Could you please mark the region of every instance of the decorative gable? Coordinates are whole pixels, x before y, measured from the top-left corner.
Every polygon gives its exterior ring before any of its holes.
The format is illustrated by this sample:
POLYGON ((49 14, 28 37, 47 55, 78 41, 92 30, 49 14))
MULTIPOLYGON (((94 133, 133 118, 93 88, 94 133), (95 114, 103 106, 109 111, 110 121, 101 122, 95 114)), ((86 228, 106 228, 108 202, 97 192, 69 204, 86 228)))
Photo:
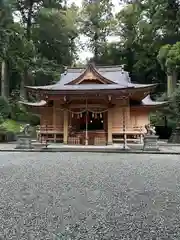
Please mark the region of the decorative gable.
POLYGON ((100 74, 95 67, 91 64, 89 64, 85 71, 77 78, 72 81, 68 83, 68 85, 81 84, 113 84, 115 83, 108 79, 107 79, 100 74))
POLYGON ((81 79, 80 79, 74 84, 106 84, 106 83, 103 79, 99 79, 101 78, 92 72, 93 71, 88 70, 81 79))

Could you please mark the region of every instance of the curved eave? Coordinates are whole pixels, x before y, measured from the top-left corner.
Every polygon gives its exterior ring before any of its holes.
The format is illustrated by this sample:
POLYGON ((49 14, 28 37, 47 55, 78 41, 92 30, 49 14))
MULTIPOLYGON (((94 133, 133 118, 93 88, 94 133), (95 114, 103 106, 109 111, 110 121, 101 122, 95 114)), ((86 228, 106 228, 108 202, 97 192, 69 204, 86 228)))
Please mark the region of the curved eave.
POLYGON ((168 104, 168 102, 167 101, 159 102, 153 101, 150 97, 150 95, 149 95, 142 100, 142 105, 140 106, 152 108, 156 108, 156 109, 164 106, 168 104))
POLYGON ((46 105, 48 103, 46 101, 42 100, 41 101, 33 103, 31 102, 26 102, 20 101, 18 102, 26 106, 33 107, 41 107, 46 105))
POLYGON ((24 87, 28 90, 41 91, 51 91, 52 90, 53 92, 52 86, 56 85, 54 83, 54 85, 40 86, 26 86, 24 87))
POLYGON ((146 108, 150 108, 157 109, 165 106, 169 103, 165 102, 156 102, 153 104, 142 104, 141 106, 146 108))
POLYGON ((45 86, 37 86, 39 87, 31 86, 26 86, 26 87, 29 91, 33 91, 38 92, 36 91, 44 92, 48 94, 62 94, 81 93, 85 93, 90 92, 90 93, 98 91, 111 92, 116 92, 124 90, 128 90, 141 91, 147 92, 148 95, 151 90, 157 86, 153 84, 148 85, 132 84, 130 84, 127 86, 118 85, 114 84, 109 84, 108 86, 105 84, 93 85, 89 85, 91 86, 84 84, 86 85, 71 85, 59 86, 55 85, 45 86))

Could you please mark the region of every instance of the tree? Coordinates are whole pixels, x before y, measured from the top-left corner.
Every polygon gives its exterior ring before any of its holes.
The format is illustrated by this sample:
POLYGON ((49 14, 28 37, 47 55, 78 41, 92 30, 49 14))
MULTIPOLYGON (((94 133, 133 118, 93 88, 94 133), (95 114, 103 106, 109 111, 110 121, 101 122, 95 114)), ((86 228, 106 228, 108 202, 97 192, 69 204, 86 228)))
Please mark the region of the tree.
POLYGON ((43 8, 40 12, 37 19, 37 23, 33 31, 33 37, 34 41, 39 53, 43 56, 50 60, 54 61, 58 64, 65 64, 70 65, 73 59, 73 54, 75 46, 73 46, 74 40, 77 36, 77 32, 75 24, 73 19, 70 15, 70 10, 65 12, 61 10, 43 8), (71 54, 72 51, 72 56, 71 54))
POLYGON ((62 0, 22 0, 14 0, 14 5, 16 9, 20 14, 22 21, 25 26, 26 32, 26 36, 27 40, 31 40, 32 29, 34 24, 36 24, 36 18, 38 15, 40 10, 45 7, 46 8, 52 8, 61 9, 62 7, 62 0))
POLYGON ((97 64, 103 51, 106 46, 108 36, 111 35, 114 21, 114 18, 112 12, 113 5, 111 0, 104 0, 100 1, 92 0, 84 0, 83 3, 83 7, 81 13, 81 28, 82 34, 84 34, 89 40, 89 46, 88 44, 89 49, 93 52, 94 56, 94 60, 97 64))
POLYGON ((0 3, 0 49, 1 55, 0 59, 1 65, 1 95, 4 97, 8 97, 9 93, 8 74, 8 51, 10 40, 10 36, 12 33, 12 26, 13 22, 11 8, 10 10, 9 3, 2 0, 0 3))
POLYGON ((116 16, 117 28, 117 34, 119 37, 121 47, 123 50, 123 54, 125 57, 125 65, 126 63, 128 69, 131 73, 133 72, 133 68, 135 57, 137 47, 138 33, 138 29, 137 25, 140 17, 140 12, 135 2, 134 4, 129 4, 124 7, 116 16))
POLYGON ((167 84, 168 96, 171 96, 174 91, 175 91, 177 84, 177 80, 178 72, 180 69, 180 42, 175 43, 177 44, 169 45, 165 45, 161 47, 159 53, 157 57, 159 62, 160 62, 162 69, 166 72, 167 76, 167 84))
POLYGON ((156 32, 162 39, 162 43, 163 45, 168 44, 172 45, 173 44, 180 40, 179 24, 180 14, 180 6, 179 1, 175 0, 170 0, 172 1, 166 0, 146 0, 149 10, 149 11, 153 25, 153 26, 156 30, 156 32))
POLYGON ((125 63, 127 69, 131 74, 132 80, 141 83, 160 83, 157 91, 164 91, 166 88, 166 75, 163 69, 160 68, 160 64, 157 57, 160 47, 165 43, 172 44, 172 42, 176 42, 179 37, 179 29, 177 24, 178 22, 180 10, 177 1, 172 7, 170 1, 166 0, 147 0, 143 1, 127 1, 116 16, 116 34, 119 38, 119 41, 115 43, 106 45, 106 49, 101 56, 101 60, 106 63, 118 63, 120 64, 125 63))
MULTIPOLYGON (((37 18, 36 24, 33 30, 33 40, 37 50, 36 65, 34 71, 38 76, 44 76, 44 80, 47 76, 53 82, 59 78, 59 74, 63 67, 67 65, 71 65, 76 55, 75 40, 78 35, 76 22, 77 18, 77 10, 72 7, 65 10, 61 9, 47 8, 42 8, 37 18)), ((46 83, 50 83, 47 80, 46 83)))
POLYGON ((21 94, 23 98, 27 98, 23 86, 32 84, 38 81, 38 78, 47 79, 47 81, 41 84, 49 83, 57 78, 57 71, 59 78, 60 69, 62 69, 63 65, 70 65, 74 59, 75 49, 75 45, 74 41, 77 36, 76 21, 76 12, 74 8, 69 8, 63 7, 61 0, 53 0, 55 1, 47 0, 16 0, 14 4, 16 12, 20 14, 23 25, 21 24, 24 30, 22 37, 21 48, 23 50, 19 55, 17 63, 18 63, 17 69, 21 77, 21 94))

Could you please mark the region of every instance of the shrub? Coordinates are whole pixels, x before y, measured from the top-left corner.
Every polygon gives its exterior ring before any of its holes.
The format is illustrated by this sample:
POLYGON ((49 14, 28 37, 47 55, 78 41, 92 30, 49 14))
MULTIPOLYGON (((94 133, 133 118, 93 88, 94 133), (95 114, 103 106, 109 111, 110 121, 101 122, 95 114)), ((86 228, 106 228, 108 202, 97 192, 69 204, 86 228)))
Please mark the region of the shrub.
POLYGON ((30 125, 35 126, 40 125, 40 117, 38 115, 34 114, 29 114, 29 121, 30 125))
POLYGON ((16 133, 20 132, 20 129, 21 125, 15 121, 10 119, 9 119, 5 121, 0 125, 0 127, 1 127, 7 131, 7 132, 11 132, 16 133))
POLYGON ((15 120, 15 121, 24 123, 28 123, 34 126, 37 125, 39 125, 40 121, 40 119, 38 115, 28 112, 27 111, 25 107, 17 102, 16 103, 12 103, 11 106, 12 109, 11 114, 11 119, 15 120))
POLYGON ((0 113, 1 117, 5 119, 9 117, 11 112, 11 108, 7 99, 1 96, 0 97, 0 113))
POLYGON ((4 121, 4 119, 2 115, 1 114, 0 112, 0 123, 1 125, 4 121))
POLYGON ((17 102, 13 103, 11 103, 11 119, 12 119, 18 122, 28 122, 29 124, 29 114, 26 110, 26 108, 19 103, 17 102))

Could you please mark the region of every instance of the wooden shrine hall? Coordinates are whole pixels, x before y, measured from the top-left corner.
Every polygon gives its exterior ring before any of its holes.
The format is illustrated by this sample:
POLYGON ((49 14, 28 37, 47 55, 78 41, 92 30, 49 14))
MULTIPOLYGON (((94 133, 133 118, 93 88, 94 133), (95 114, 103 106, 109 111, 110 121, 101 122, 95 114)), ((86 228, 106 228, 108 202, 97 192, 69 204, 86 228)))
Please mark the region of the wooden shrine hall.
POLYGON ((149 94, 153 91, 156 86, 155 84, 140 84, 132 83, 128 73, 120 66, 112 66, 100 67, 93 64, 89 64, 83 68, 67 68, 65 72, 61 75, 60 79, 56 84, 45 86, 26 86, 28 92, 39 97, 39 102, 34 103, 24 102, 26 106, 30 107, 32 111, 37 111, 40 115, 40 127, 38 137, 39 139, 67 144, 98 145, 104 145, 116 143, 122 141, 124 137, 129 141, 142 142, 145 131, 145 125, 149 123, 149 113, 155 110, 164 104, 164 102, 156 102, 152 101, 149 94))

